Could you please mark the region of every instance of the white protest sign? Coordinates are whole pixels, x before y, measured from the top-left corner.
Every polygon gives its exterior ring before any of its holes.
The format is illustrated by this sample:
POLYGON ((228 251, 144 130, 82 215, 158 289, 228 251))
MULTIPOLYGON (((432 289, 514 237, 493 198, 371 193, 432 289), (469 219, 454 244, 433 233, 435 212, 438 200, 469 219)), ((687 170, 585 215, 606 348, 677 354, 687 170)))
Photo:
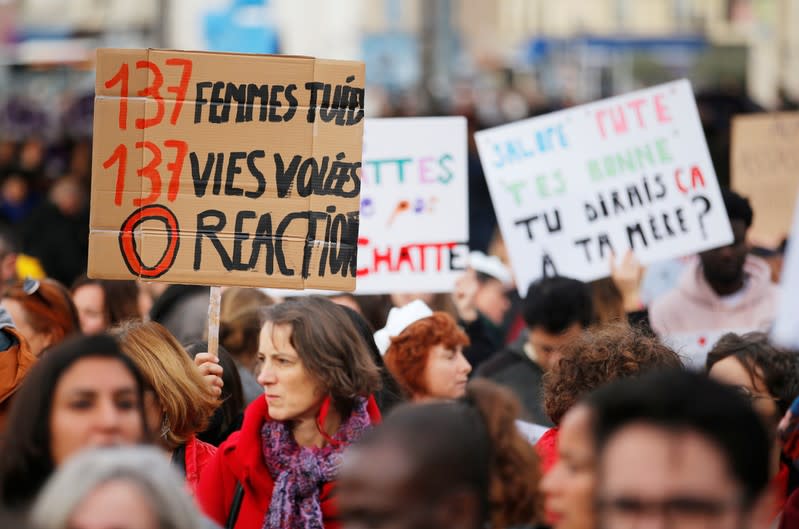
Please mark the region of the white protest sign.
MULTIPOLYGON (((778 307, 777 316, 772 329, 772 338, 775 343, 783 347, 799 351, 799 247, 796 237, 799 232, 799 207, 794 207, 792 226, 790 233, 795 235, 787 243, 787 255, 782 269, 780 285, 780 299, 778 307)), ((799 198, 796 205, 799 206, 799 198)))
MULTIPOLYGON (((408 292, 448 292, 453 290, 456 281, 468 264, 468 200, 467 125, 464 117, 423 117, 366 119, 364 128, 363 165, 361 171, 361 193, 358 262, 355 294, 378 294, 408 292)), ((268 293, 280 296, 291 296, 303 293, 269 289, 268 293)), ((305 291, 304 294, 329 293, 324 291, 305 291)))
POLYGON ((710 351, 721 337, 729 332, 740 334, 760 330, 753 328, 741 328, 737 329, 710 330, 672 334, 660 337, 662 341, 680 355, 683 364, 689 369, 699 371, 703 371, 705 367, 707 356, 710 351))
POLYGON ((356 294, 374 294, 396 292, 447 292, 453 290, 455 282, 467 264, 468 253, 467 146, 467 125, 464 117, 366 119, 362 176, 359 245, 356 294))
POLYGON ((519 291, 523 296, 531 282, 545 275, 562 275, 588 281, 608 276, 611 250, 620 256, 630 247, 643 264, 690 254, 731 243, 733 237, 707 147, 689 81, 682 80, 479 132, 474 135, 501 229, 511 259, 519 291))

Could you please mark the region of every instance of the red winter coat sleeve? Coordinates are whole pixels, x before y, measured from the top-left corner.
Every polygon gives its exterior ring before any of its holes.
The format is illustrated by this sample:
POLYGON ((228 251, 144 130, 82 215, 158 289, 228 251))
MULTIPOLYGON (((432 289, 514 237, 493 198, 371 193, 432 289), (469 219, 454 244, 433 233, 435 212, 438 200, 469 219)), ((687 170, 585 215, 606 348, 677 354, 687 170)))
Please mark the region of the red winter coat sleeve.
POLYGON ((261 529, 269 506, 274 483, 265 464, 262 452, 260 431, 264 421, 269 417, 265 399, 257 399, 248 406, 241 430, 232 434, 218 449, 201 473, 197 494, 197 500, 205 514, 224 527, 229 515, 237 483, 241 483, 244 492, 235 526, 236 529, 261 529))
POLYGON ((185 459, 186 483, 191 493, 195 495, 199 485, 200 477, 208 463, 213 459, 217 449, 214 446, 199 440, 195 436, 191 436, 187 442, 185 448, 185 459))
POLYGON ((224 463, 221 457, 221 450, 207 462, 201 474, 196 490, 196 499, 207 516, 223 527, 225 526, 235 490, 237 480, 224 463))

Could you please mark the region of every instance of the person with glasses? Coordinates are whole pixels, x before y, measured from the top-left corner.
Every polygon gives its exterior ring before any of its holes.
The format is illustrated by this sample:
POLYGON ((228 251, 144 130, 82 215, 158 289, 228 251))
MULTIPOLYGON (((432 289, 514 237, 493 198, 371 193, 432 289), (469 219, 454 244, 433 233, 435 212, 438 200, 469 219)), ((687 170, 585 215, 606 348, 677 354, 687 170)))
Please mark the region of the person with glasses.
POLYGON ((566 350, 567 360, 560 361, 544 379, 544 406, 556 427, 546 432, 536 445, 544 475, 541 485, 548 519, 554 529, 594 529, 592 498, 596 476, 594 448, 590 434, 591 408, 585 397, 594 390, 616 380, 640 376, 644 373, 660 370, 678 369, 682 367, 680 356, 643 330, 620 323, 593 328, 575 340, 566 350))
POLYGON ((0 435, 4 433, 6 420, 12 401, 25 377, 44 350, 59 343, 67 336, 78 330, 77 314, 66 290, 55 281, 26 279, 9 287, 3 295, 0 307, 0 435))
POLYGON ((706 368, 709 376, 718 381, 732 386, 748 400, 767 426, 774 441, 770 468, 776 495, 777 511, 781 510, 787 497, 799 486, 799 473, 791 462, 799 453, 785 453, 783 439, 777 434, 780 420, 786 413, 799 392, 799 358, 793 353, 778 349, 769 344, 768 337, 765 333, 750 333, 742 335, 728 333, 719 340, 708 354, 706 368))
POLYGON ((68 336, 81 331, 78 314, 68 290, 60 283, 52 279, 37 280, 28 278, 6 289, 2 296, 2 304, 10 314, 16 328, 25 339, 32 352, 37 358, 48 348, 58 344, 68 336))
POLYGON ((770 487, 769 464, 772 440, 761 418, 739 391, 696 373, 677 371, 652 373, 636 379, 626 379, 600 389, 591 398, 594 415, 592 428, 597 449, 597 484, 595 506, 599 529, 617 529, 651 527, 681 529, 765 529, 773 523, 773 495, 770 487))

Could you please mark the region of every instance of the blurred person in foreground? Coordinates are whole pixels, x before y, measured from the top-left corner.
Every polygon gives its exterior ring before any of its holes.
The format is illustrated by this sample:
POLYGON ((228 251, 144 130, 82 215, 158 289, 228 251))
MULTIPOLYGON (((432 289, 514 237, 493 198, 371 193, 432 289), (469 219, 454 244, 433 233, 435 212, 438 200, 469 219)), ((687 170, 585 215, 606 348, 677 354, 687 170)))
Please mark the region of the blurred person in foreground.
POLYGON ((81 450, 93 447, 147 442, 150 437, 144 414, 144 382, 138 370, 131 360, 121 352, 115 340, 104 334, 90 337, 76 336, 56 346, 32 368, 18 392, 9 415, 7 427, 14 434, 6 436, 0 450, 0 508, 26 510, 44 483, 56 469, 81 450))
POLYGON ((120 280, 90 279, 86 275, 82 275, 73 283, 71 288, 73 301, 78 313, 81 330, 86 335, 101 333, 124 321, 142 319, 139 310, 139 288, 135 280, 120 280))
POLYGON ((269 529, 339 528, 336 489, 336 480, 342 451, 380 421, 380 414, 372 394, 380 388, 380 375, 365 344, 343 308, 324 298, 310 296, 286 301, 265 309, 258 355, 260 368, 258 378, 264 389, 264 396, 252 402, 246 409, 242 428, 223 443, 201 476, 197 497, 205 513, 219 524, 240 529, 258 527, 269 529))
POLYGON ((536 448, 541 458, 544 475, 540 489, 545 497, 546 516, 555 529, 594 529, 593 497, 596 479, 594 445, 591 432, 591 392, 615 380, 634 377, 655 369, 678 369, 682 365, 677 354, 640 329, 618 324, 591 329, 570 346, 569 360, 562 360, 545 378, 544 392, 545 406, 556 427, 548 431, 537 443, 536 448))
POLYGON ((702 368, 708 348, 725 332, 768 331, 776 316, 778 289, 771 281, 771 270, 766 262, 748 253, 747 232, 752 225, 753 213, 749 201, 732 191, 723 188, 722 195, 734 237, 732 244, 703 252, 699 256, 699 260, 687 266, 676 289, 652 301, 649 311, 651 327, 660 338, 672 344, 674 348, 691 356, 691 365, 702 368))
POLYGON ((156 442, 171 458, 173 463, 185 477, 188 489, 193 493, 197 489, 203 470, 216 452, 215 447, 198 439, 197 435, 206 429, 214 412, 220 404, 218 399, 222 390, 222 370, 217 358, 207 353, 198 354, 193 359, 169 332, 157 322, 137 322, 129 321, 112 329, 112 335, 118 339, 122 350, 137 366, 145 380, 144 405, 148 429, 158 434, 156 442))
POLYGON ((781 511, 786 500, 799 485, 799 472, 792 461, 799 455, 794 445, 791 453, 785 453, 783 440, 778 434, 779 421, 788 411, 792 402, 799 394, 799 360, 795 353, 781 350, 770 345, 767 334, 754 332, 743 335, 728 333, 717 342, 707 356, 706 366, 709 377, 737 389, 749 400, 766 425, 773 439, 770 473, 776 501, 775 511, 781 511))
POLYGON ((150 447, 126 447, 89 450, 73 458, 52 475, 39 495, 31 511, 31 522, 39 529, 197 529, 214 526, 204 519, 190 498, 182 489, 181 479, 160 451, 150 447))
POLYGON ((471 382, 464 396, 454 401, 430 402, 418 405, 405 404, 396 408, 381 425, 347 450, 341 467, 338 497, 343 529, 373 528, 422 529, 481 529, 487 527, 497 529, 534 527, 541 517, 541 499, 537 489, 540 474, 535 451, 521 436, 514 425, 521 407, 509 391, 483 379, 471 382))
POLYGON ((537 280, 530 285, 523 303, 522 312, 528 332, 526 339, 499 352, 483 364, 477 372, 477 377, 484 377, 511 389, 520 400, 525 411, 524 418, 542 426, 553 426, 544 410, 542 388, 544 374, 552 369, 564 355, 565 348, 582 334, 592 321, 592 296, 589 286, 579 280, 563 277, 550 277, 537 280))
POLYGON ((773 525, 773 498, 769 486, 769 463, 772 441, 761 419, 741 393, 693 372, 661 372, 621 381, 600 390, 593 396, 595 413, 594 428, 597 451, 597 476, 596 501, 598 527, 602 529, 620 529, 634 527, 651 527, 741 529, 765 529, 773 525))
POLYGON ((419 299, 399 308, 393 308, 389 315, 386 327, 375 333, 375 343, 383 350, 386 367, 403 389, 406 398, 418 402, 433 399, 456 399, 464 394, 471 367, 463 352, 465 346, 469 345, 469 339, 453 318, 445 312, 433 312, 419 299))

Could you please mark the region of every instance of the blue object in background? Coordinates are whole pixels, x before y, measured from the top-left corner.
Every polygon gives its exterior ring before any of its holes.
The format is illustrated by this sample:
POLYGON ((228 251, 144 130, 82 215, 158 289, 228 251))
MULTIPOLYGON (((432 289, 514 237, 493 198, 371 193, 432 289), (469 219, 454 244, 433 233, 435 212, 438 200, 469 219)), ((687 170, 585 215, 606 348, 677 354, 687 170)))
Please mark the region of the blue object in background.
POLYGON ((227 10, 209 13, 204 20, 204 35, 208 50, 214 51, 272 54, 279 53, 279 39, 276 27, 268 14, 269 0, 234 0, 227 10))
POLYGON ((378 34, 366 35, 362 41, 363 58, 366 65, 367 83, 382 86, 390 90, 400 90, 409 88, 416 85, 421 76, 420 53, 418 38, 410 34, 399 32, 387 32, 378 34))

